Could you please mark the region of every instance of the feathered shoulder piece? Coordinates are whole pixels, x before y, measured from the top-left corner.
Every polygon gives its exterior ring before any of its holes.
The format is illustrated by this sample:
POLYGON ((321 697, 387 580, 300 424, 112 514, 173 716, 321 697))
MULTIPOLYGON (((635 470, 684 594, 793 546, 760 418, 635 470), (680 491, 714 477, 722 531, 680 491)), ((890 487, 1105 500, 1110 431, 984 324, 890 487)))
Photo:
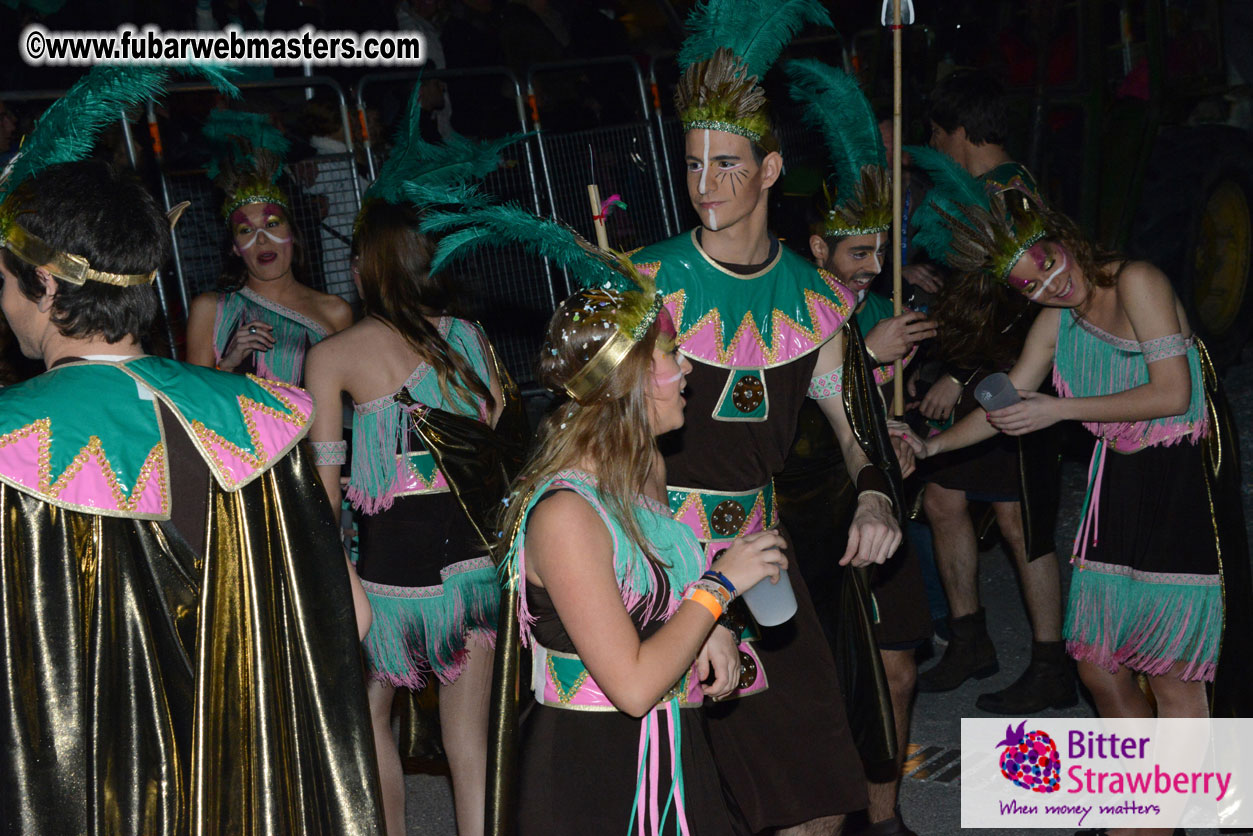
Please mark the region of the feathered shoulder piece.
POLYGON ((683 71, 676 93, 676 104, 685 130, 698 129, 720 130, 744 136, 767 150, 778 150, 778 141, 770 131, 766 97, 759 83, 790 40, 808 23, 831 26, 831 18, 818 0, 700 0, 687 20, 688 35, 679 53, 678 62, 683 71))
POLYGON ((436 189, 447 186, 474 182, 491 174, 499 165, 501 152, 510 145, 524 138, 525 134, 515 134, 488 141, 478 141, 456 134, 449 136, 440 144, 432 144, 422 138, 420 125, 421 111, 418 101, 419 84, 415 84, 410 100, 407 115, 396 133, 392 149, 374 181, 365 193, 363 200, 375 199, 390 203, 412 202, 412 187, 421 185, 436 189))
POLYGON ((990 195, 984 186, 948 155, 928 147, 912 146, 906 149, 915 165, 929 175, 933 184, 922 205, 916 209, 911 220, 916 227, 914 241, 934 257, 961 272, 987 272, 1003 283, 1025 251, 1048 234, 1046 221, 1039 207, 1026 193, 1012 189, 990 195))
POLYGON ((100 131, 123 116, 129 108, 161 96, 173 71, 203 77, 222 93, 236 98, 240 93, 229 77, 236 72, 199 64, 176 68, 148 66, 123 66, 101 65, 89 71, 39 117, 29 135, 25 137, 19 151, 0 174, 0 244, 25 262, 46 268, 56 277, 79 285, 88 280, 123 286, 151 283, 156 274, 121 274, 94 269, 83 256, 59 251, 25 229, 20 222, 22 193, 18 188, 49 166, 81 160, 90 156, 100 131))
POLYGON ((539 216, 517 205, 491 203, 480 195, 467 195, 462 187, 441 202, 429 189, 424 195, 433 202, 456 204, 448 209, 428 209, 422 221, 423 232, 443 234, 430 268, 434 272, 486 242, 496 245, 519 244, 567 269, 582 289, 576 294, 579 304, 565 303, 559 312, 577 322, 581 316, 595 316, 605 321, 605 331, 589 343, 581 373, 562 384, 569 396, 580 402, 598 387, 637 341, 643 338, 656 320, 663 304, 652 277, 640 274, 626 254, 597 248, 565 224, 539 216))
POLYGON ((892 226, 892 209, 890 180, 884 147, 873 109, 853 77, 817 59, 788 61, 784 68, 789 78, 791 97, 802 105, 805 122, 820 131, 827 146, 833 172, 834 192, 827 191, 827 212, 824 221, 824 235, 851 236, 883 232, 892 226))
POLYGON ((206 173, 227 196, 221 211, 225 219, 242 206, 255 203, 273 203, 281 206, 290 213, 292 203, 278 184, 290 143, 266 114, 220 109, 210 112, 202 131, 214 154, 206 168, 206 173))

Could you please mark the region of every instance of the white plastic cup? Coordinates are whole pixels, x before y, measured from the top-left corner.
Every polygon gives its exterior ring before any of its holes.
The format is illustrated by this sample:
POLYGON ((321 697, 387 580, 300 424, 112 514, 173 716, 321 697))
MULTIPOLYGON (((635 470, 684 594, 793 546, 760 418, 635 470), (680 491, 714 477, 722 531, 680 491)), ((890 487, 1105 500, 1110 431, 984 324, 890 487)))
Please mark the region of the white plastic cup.
POLYGON ((757 623, 764 627, 776 626, 792 618, 797 608, 797 602, 786 570, 781 570, 777 583, 771 583, 770 578, 765 578, 752 587, 744 591, 741 596, 757 623))
POLYGON ((979 403, 989 412, 1003 409, 1018 403, 1021 399, 1016 388, 1008 375, 1002 372, 997 372, 986 377, 980 381, 975 390, 975 396, 979 403))

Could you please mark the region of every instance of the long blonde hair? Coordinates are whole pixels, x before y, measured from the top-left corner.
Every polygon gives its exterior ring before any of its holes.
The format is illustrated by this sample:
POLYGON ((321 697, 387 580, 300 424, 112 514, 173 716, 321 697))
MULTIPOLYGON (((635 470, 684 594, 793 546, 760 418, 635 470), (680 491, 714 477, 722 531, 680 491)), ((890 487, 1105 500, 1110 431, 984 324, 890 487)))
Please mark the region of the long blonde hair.
MULTIPOLYGON (((540 426, 538 444, 516 483, 497 530, 502 533, 501 556, 506 552, 531 502, 533 491, 561 471, 577 467, 586 459, 594 460, 599 493, 613 519, 650 560, 657 562, 637 523, 633 506, 644 489, 658 450, 651 426, 649 384, 652 374, 652 357, 659 330, 655 322, 603 382, 580 403, 572 400, 557 407, 540 426)), ((580 371, 614 327, 611 310, 588 314, 578 293, 560 307, 549 324, 538 368, 538 381, 553 391, 562 391, 562 385, 580 371)))

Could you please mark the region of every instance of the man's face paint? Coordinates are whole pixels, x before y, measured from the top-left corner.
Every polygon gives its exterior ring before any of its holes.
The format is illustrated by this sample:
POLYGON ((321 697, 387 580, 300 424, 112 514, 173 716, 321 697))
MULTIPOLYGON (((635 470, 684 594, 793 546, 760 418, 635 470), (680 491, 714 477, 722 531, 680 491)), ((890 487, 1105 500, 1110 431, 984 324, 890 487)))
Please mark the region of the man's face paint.
POLYGON ((858 296, 859 302, 863 299, 869 285, 881 272, 886 249, 883 233, 874 233, 844 238, 832 245, 828 239, 828 255, 822 266, 834 275, 838 281, 858 296))
POLYGON ((762 198, 762 167, 754 161, 751 142, 745 137, 717 130, 703 129, 688 131, 685 137, 688 193, 691 203, 703 225, 712 231, 728 228, 751 213, 762 198))
POLYGON ((235 252, 243 259, 249 276, 262 281, 276 279, 290 273, 293 242, 290 224, 282 207, 272 203, 258 203, 244 206, 232 213, 231 218, 235 252))
POLYGON ((1006 279, 1007 284, 1034 302, 1046 305, 1068 307, 1075 302, 1073 260, 1065 246, 1051 241, 1041 241, 1029 248, 1015 265, 1006 279))

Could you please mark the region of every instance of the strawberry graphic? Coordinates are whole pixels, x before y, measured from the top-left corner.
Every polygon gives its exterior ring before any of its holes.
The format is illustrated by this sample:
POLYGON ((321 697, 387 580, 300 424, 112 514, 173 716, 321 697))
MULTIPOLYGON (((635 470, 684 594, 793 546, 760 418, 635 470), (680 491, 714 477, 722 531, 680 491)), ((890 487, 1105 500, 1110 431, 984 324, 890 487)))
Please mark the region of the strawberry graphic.
POLYGON ((1005 739, 996 745, 1005 747, 1001 754, 999 762, 1003 776, 1015 784, 1033 792, 1050 793, 1059 790, 1060 760, 1056 744, 1046 732, 1038 730, 1025 732, 1026 720, 1016 728, 1007 726, 1005 739))

